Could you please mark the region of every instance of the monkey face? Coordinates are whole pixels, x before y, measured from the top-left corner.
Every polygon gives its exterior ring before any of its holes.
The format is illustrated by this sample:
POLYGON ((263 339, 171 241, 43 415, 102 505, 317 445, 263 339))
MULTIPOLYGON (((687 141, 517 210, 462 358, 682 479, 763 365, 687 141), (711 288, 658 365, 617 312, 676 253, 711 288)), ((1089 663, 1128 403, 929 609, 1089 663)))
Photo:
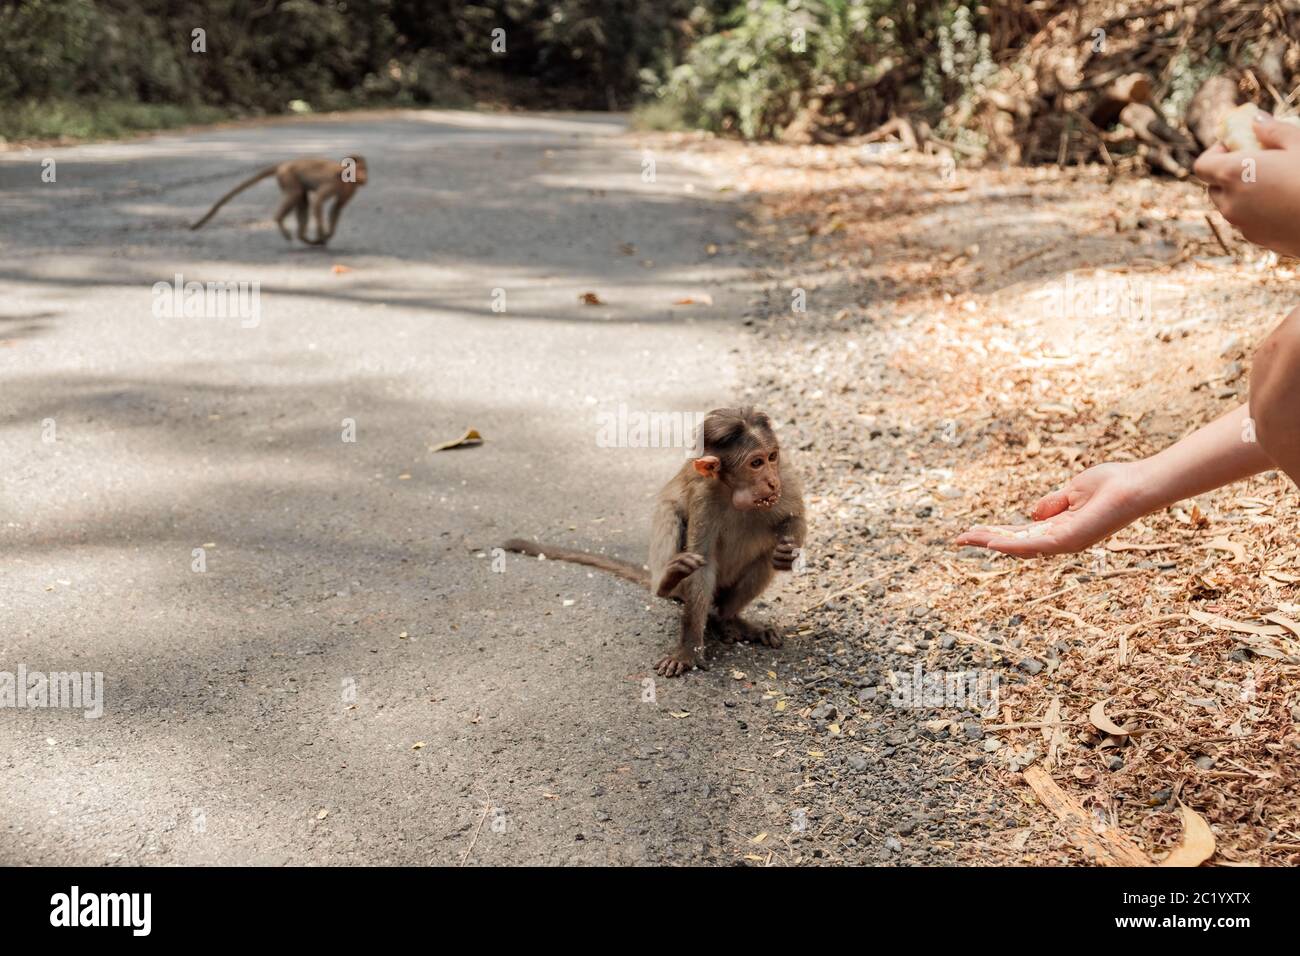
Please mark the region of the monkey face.
POLYGON ((755 510, 772 508, 781 498, 781 486, 779 463, 779 449, 774 445, 761 446, 752 450, 734 466, 731 483, 733 488, 732 505, 740 510, 755 510))
POLYGON ((717 479, 731 490, 731 503, 736 509, 744 511, 769 509, 779 502, 781 494, 779 449, 773 444, 755 446, 742 455, 737 455, 725 466, 717 456, 709 455, 695 460, 695 470, 703 477, 717 479))
POLYGON ((715 409, 706 416, 700 435, 706 454, 695 461, 695 469, 701 477, 719 480, 731 491, 731 503, 736 509, 744 511, 771 509, 781 498, 780 457, 779 446, 767 415, 749 407, 734 409, 715 409))

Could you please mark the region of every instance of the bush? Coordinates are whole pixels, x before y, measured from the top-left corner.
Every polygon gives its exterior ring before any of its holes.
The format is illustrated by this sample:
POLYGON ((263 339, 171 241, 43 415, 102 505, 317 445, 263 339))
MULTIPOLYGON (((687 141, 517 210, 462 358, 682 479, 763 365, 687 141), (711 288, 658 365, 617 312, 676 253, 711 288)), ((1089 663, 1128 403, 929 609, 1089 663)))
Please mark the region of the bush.
POLYGON ((301 100, 318 109, 345 106, 464 102, 456 83, 502 88, 489 73, 512 79, 525 101, 531 92, 545 93, 551 105, 596 108, 627 107, 640 91, 642 70, 661 72, 685 50, 684 29, 709 13, 719 0, 489 0, 467 3, 454 0, 0 0, 0 103, 113 98, 151 104, 204 104, 254 112, 282 112, 290 101, 301 100), (506 54, 492 52, 493 30, 505 30, 506 54), (191 50, 194 30, 205 31, 206 52, 191 50))
POLYGON ((535 107, 625 108, 648 94, 657 106, 642 115, 657 126, 687 125, 757 137, 776 135, 802 115, 817 112, 820 126, 850 132, 864 130, 895 112, 939 116, 944 106, 969 96, 993 68, 978 0, 750 0, 733 9, 734 0, 112 0, 0 0, 0 103, 111 102, 220 108, 228 113, 280 113, 296 102, 318 111, 360 106, 465 105, 467 88, 535 107), (205 51, 191 49, 195 30, 204 31, 205 51), (500 30, 506 53, 493 51, 500 30))
POLYGON ((110 138, 141 132, 214 122, 229 118, 230 113, 218 107, 206 106, 158 105, 111 99, 76 100, 61 98, 49 101, 29 101, 19 104, 12 104, 0 112, 0 140, 9 139, 110 138))
POLYGON ((719 131, 735 131, 748 138, 776 135, 808 107, 834 118, 836 126, 850 132, 866 130, 900 110, 940 115, 945 105, 967 95, 994 72, 991 57, 973 0, 936 0, 930 4, 907 0, 750 0, 723 19, 723 30, 698 42, 655 93, 689 124, 719 131))

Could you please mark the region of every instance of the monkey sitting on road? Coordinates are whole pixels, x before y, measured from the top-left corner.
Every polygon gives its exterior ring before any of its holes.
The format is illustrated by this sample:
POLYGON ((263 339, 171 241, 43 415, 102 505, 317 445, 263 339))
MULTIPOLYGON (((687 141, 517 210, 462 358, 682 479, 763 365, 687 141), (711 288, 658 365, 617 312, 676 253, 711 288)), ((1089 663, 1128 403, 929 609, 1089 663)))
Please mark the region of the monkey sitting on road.
POLYGON ((193 231, 205 225, 227 201, 245 189, 270 176, 275 176, 283 197, 273 219, 286 240, 293 241, 283 222, 290 212, 296 212, 298 225, 297 237, 305 243, 324 246, 333 236, 343 207, 349 202, 359 187, 367 183, 367 166, 362 156, 351 156, 338 161, 321 158, 304 158, 287 161, 264 169, 237 186, 216 202, 204 217, 190 227, 193 231), (313 241, 307 234, 309 212, 316 219, 317 236, 313 241), (325 224, 324 205, 329 198, 334 200, 330 211, 328 229, 325 224))
POLYGON ((790 570, 805 539, 806 527, 800 482, 780 450, 768 416, 751 408, 711 410, 702 427, 702 456, 687 463, 660 493, 652 523, 648 573, 631 563, 568 549, 545 547, 516 538, 503 544, 506 549, 535 556, 539 555, 600 568, 652 589, 658 596, 679 600, 683 605, 680 640, 655 666, 661 676, 674 677, 702 664, 706 625, 725 642, 754 641, 778 648, 782 641, 775 628, 753 625, 738 615, 767 588, 776 570, 790 570))

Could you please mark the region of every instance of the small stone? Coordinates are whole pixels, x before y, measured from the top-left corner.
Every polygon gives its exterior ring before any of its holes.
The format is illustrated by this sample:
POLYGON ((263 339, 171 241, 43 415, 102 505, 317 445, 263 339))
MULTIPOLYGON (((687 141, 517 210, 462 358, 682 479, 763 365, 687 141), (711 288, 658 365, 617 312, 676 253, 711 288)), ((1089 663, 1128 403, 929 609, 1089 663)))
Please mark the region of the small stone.
POLYGON ((1023 670, 1031 675, 1038 675, 1043 669, 1043 663, 1035 659, 1025 659, 1020 662, 1018 666, 1023 670))
POLYGON ((865 771, 870 767, 870 762, 866 756, 860 753, 850 754, 846 761, 852 770, 859 772, 865 771))
POLYGON ((870 687, 864 688, 857 694, 859 702, 866 703, 874 701, 878 695, 878 688, 874 686, 870 687))
POLYGON ((1122 758, 1118 756, 1112 756, 1107 759, 1106 765, 1108 770, 1116 771, 1124 768, 1124 762, 1122 758))
POLYGON ((833 719, 836 715, 837 711, 834 705, 829 703, 822 703, 811 712, 811 719, 818 721, 828 721, 833 719))
POLYGON ((963 730, 966 736, 969 740, 976 741, 983 739, 984 735, 982 724, 973 721, 963 724, 963 730))
POLYGON ((1216 762, 1214 757, 1207 755, 1201 755, 1195 759, 1194 763, 1199 769, 1208 771, 1213 768, 1216 762))
POLYGON ((608 812, 599 809, 594 812, 595 819, 599 822, 608 822, 611 818, 608 812))
POLYGON ((890 837, 885 840, 885 846, 887 850, 896 853, 902 853, 902 844, 895 837, 890 837))
POLYGON ((955 646, 957 641, 953 635, 949 634, 945 634, 940 641, 940 647, 945 650, 949 650, 955 646))
POLYGON ((1004 745, 1001 740, 995 737, 989 737, 984 739, 983 748, 985 751, 991 753, 996 751, 1004 745))
POLYGON ((954 500, 962 497, 964 493, 959 489, 950 485, 941 485, 936 492, 940 497, 949 500, 954 500))

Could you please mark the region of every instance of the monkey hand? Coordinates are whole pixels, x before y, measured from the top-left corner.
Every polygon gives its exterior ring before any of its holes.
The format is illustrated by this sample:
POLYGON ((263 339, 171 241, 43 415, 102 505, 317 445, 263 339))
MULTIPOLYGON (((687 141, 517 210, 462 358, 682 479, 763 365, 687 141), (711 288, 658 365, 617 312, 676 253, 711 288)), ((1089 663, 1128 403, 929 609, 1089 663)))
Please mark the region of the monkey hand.
POLYGON ((772 559, 773 566, 776 570, 787 571, 791 570, 798 555, 798 544, 794 539, 788 536, 783 536, 779 540, 772 559))
POLYGON ((656 592, 659 597, 669 597, 683 580, 705 565, 706 561, 704 557, 696 553, 684 551, 676 555, 665 568, 656 592))

